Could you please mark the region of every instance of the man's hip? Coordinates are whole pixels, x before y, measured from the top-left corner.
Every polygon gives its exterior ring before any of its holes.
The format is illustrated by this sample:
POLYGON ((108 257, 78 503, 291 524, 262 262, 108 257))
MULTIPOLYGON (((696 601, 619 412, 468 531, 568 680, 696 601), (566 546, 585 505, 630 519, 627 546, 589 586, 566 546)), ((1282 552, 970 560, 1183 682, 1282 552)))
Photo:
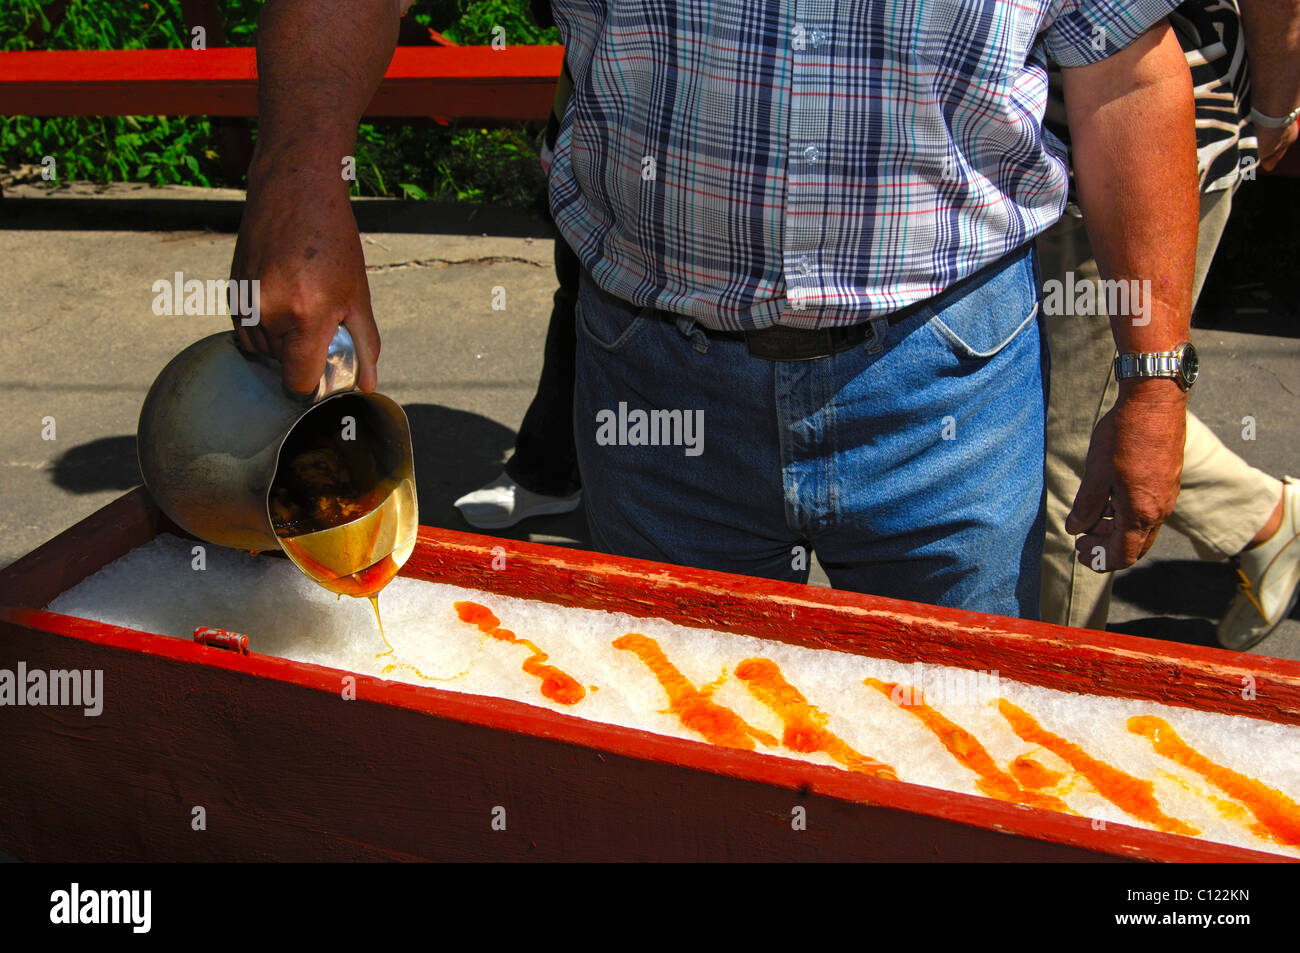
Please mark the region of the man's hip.
POLYGON ((575 431, 594 540, 599 547, 629 555, 798 581, 807 579, 807 549, 814 548, 837 587, 1013 615, 1035 614, 1042 486, 1042 373, 1034 261, 1026 254, 1005 262, 962 295, 916 310, 877 339, 821 357, 796 361, 756 358, 744 339, 703 330, 691 319, 640 308, 605 294, 584 275, 579 298, 575 431))

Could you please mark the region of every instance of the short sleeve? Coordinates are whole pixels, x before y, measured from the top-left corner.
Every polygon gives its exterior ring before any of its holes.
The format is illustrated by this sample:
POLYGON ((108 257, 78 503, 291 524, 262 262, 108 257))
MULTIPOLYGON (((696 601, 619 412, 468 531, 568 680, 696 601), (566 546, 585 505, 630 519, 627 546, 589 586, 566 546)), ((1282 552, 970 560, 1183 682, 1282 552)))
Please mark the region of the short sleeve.
POLYGON ((1104 59, 1122 50, 1178 7, 1182 0, 1058 0, 1052 4, 1056 14, 1045 29, 1043 37, 1048 55, 1063 67, 1085 66, 1104 59))

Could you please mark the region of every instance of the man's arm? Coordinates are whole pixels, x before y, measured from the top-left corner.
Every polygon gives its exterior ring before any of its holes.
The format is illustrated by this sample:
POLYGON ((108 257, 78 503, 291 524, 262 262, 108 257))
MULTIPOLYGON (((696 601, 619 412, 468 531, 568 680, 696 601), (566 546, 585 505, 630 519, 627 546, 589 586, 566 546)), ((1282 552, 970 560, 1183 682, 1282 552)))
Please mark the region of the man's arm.
POLYGON ((329 342, 340 322, 347 325, 358 351, 360 388, 369 392, 376 387, 379 337, 372 314, 362 251, 342 172, 344 156, 351 155, 361 115, 377 89, 395 49, 400 16, 413 0, 272 0, 261 15, 258 34, 259 110, 258 142, 250 169, 247 200, 232 263, 231 278, 260 280, 260 322, 247 328, 234 320, 243 345, 281 360, 286 387, 304 394, 313 390, 324 369, 329 342))
MULTIPOLYGON (((1300 105, 1300 0, 1239 0, 1250 74, 1252 107, 1268 116, 1283 117, 1300 105)), ((1293 123, 1285 129, 1274 129, 1257 126, 1260 162, 1264 169, 1272 169, 1296 140, 1299 123, 1293 123)))
MULTIPOLYGON (((1119 352, 1166 351, 1188 340, 1199 209, 1193 90, 1184 55, 1168 22, 1162 22, 1123 50, 1097 63, 1062 71, 1078 198, 1102 279, 1150 281, 1150 295, 1141 314, 1111 315, 1112 330, 1119 352)), ((1084 534, 1075 542, 1082 563, 1093 566, 1095 547, 1104 548, 1104 571, 1128 567, 1149 549, 1178 495, 1185 439, 1186 394, 1170 379, 1135 379, 1120 382, 1118 401, 1094 430, 1080 489, 1066 523, 1067 532, 1084 534)))

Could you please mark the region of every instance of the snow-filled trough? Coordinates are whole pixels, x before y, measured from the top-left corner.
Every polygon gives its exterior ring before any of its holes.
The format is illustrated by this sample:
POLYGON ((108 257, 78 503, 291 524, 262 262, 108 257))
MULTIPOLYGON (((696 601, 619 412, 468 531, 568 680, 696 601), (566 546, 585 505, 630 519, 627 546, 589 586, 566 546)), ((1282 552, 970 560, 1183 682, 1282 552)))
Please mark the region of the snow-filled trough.
MULTIPOLYGON (((1289 663, 985 616, 442 531, 426 530, 406 572, 381 593, 382 637, 368 601, 334 597, 281 559, 207 547, 197 570, 192 541, 173 535, 144 499, 113 504, 133 527, 73 579, 63 577, 38 601, 15 599, 15 582, 49 575, 49 562, 30 557, 6 573, 2 603, 49 611, 8 614, 8 623, 66 642, 96 630, 56 625, 58 618, 87 620, 149 654, 309 685, 340 726, 376 703, 598 752, 598 764, 570 773, 572 786, 615 784, 641 820, 676 785, 705 784, 701 771, 764 786, 748 805, 681 793, 703 815, 731 811, 732 839, 749 823, 762 829, 726 856, 806 856, 791 811, 825 796, 880 818, 880 810, 914 814, 887 834, 874 822, 857 831, 861 853, 843 842, 855 825, 839 818, 829 856, 1043 856, 1044 842, 1059 844, 1062 858, 1077 850, 1162 859, 1239 859, 1300 856, 1300 678, 1289 663), (192 633, 203 625, 248 635, 249 657, 192 644, 192 633), (653 778, 622 764, 626 757, 657 764, 653 778), (786 821, 759 820, 773 796, 786 821)), ((479 797, 484 829, 491 809, 535 815, 532 845, 542 836, 555 856, 705 856, 703 840, 679 807, 650 834, 619 834, 620 820, 609 817, 601 845, 572 829, 571 808, 547 797, 539 774, 565 774, 553 751, 535 763, 466 741, 476 780, 496 793, 442 792, 461 808, 479 797)), ((286 739, 298 732, 304 766, 321 717, 278 710, 286 739)), ((458 835, 419 849, 397 835, 384 849, 419 856, 458 856, 458 835)), ((378 770, 370 774, 377 797, 405 803, 409 794, 378 770)), ((246 720, 263 691, 228 702, 246 720)), ((358 757, 375 738, 370 721, 356 727, 358 757)), ((419 729, 403 728, 398 740, 416 744, 419 729)), ((210 728, 226 733, 222 712, 212 712, 210 728)), ((204 674, 187 671, 186 684, 202 686, 204 674)), ((113 678, 108 678, 104 702, 113 710, 113 678)), ((134 697, 133 709, 149 709, 150 699, 134 697)), ((164 684, 159 702, 176 703, 164 684)), ((295 840, 294 856, 313 855, 295 840)))

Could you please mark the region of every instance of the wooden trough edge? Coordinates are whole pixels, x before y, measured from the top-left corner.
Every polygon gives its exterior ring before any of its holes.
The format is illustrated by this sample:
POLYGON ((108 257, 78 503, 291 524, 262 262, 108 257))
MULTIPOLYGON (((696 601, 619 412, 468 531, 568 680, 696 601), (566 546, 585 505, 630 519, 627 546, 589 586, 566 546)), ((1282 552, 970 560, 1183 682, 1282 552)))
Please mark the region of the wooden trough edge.
POLYGON ((820 649, 830 649, 906 663, 917 662, 986 670, 1039 686, 1116 697, 1128 697, 1300 725, 1300 662, 946 608, 856 593, 677 566, 421 526, 420 542, 401 575, 539 601, 626 613, 820 649), (493 570, 493 560, 503 551, 508 568, 493 570))

